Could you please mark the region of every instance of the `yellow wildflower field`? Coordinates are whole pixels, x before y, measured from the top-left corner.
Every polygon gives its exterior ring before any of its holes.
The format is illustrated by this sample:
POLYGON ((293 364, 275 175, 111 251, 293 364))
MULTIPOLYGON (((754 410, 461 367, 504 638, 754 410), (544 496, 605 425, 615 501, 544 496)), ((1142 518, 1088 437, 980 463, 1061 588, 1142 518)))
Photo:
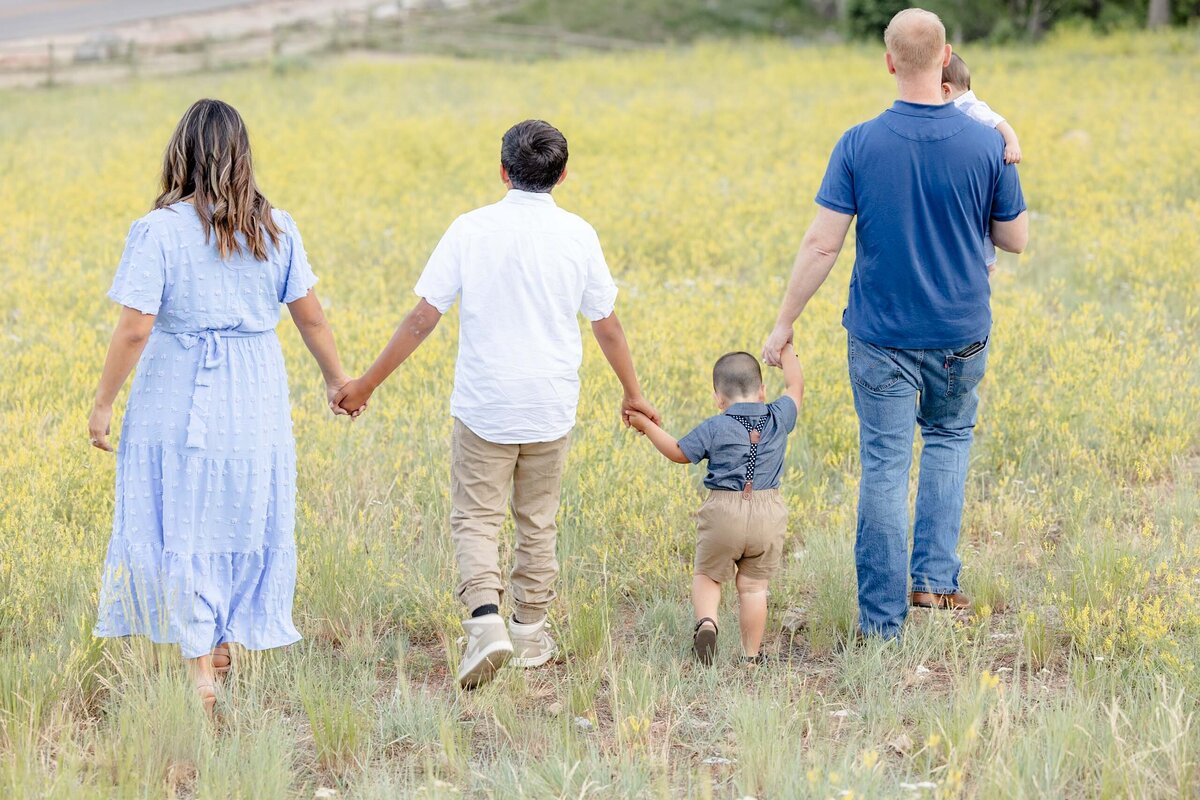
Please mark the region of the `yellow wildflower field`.
MULTIPOLYGON (((713 412, 708 369, 722 352, 758 349, 769 330, 830 149, 842 131, 889 105, 894 91, 879 48, 747 42, 522 64, 475 61, 342 59, 120 85, 0 94, 0 260, 3 370, 0 384, 0 797, 314 797, 574 797, 1179 797, 1200 792, 1200 359, 1200 44, 1194 31, 1095 39, 1063 32, 1036 47, 966 48, 977 93, 1014 124, 1026 154, 1020 170, 1032 214, 1032 244, 1022 257, 1002 256, 994 285, 995 327, 961 538, 964 589, 977 601, 972 617, 912 616, 900 644, 854 643, 853 539, 858 447, 840 319, 853 257, 851 245, 796 328, 808 389, 783 482, 792 522, 785 569, 771 592, 770 668, 745 670, 727 645, 713 670, 691 663, 687 595, 701 473, 669 464, 617 421, 619 389, 593 343, 586 347, 580 415, 565 481, 559 552, 563 573, 552 622, 567 657, 544 670, 508 673, 475 695, 452 689, 459 615, 446 522, 454 313, 353 423, 328 415, 319 374, 289 323, 283 323, 299 456, 297 623, 307 640, 281 653, 240 656, 213 730, 189 695, 173 648, 94 640, 90 633, 113 505, 113 457, 87 447, 86 419, 116 309, 105 297, 129 223, 152 203, 162 149, 181 112, 200 95, 230 100, 248 119, 262 188, 299 222, 348 370, 364 370, 414 299, 410 289, 441 233, 457 214, 499 198, 498 141, 511 122, 539 116, 562 128, 571 143, 570 176, 555 197, 595 225, 621 289, 618 304, 647 394, 677 436, 713 412)), ((734 600, 726 598, 721 628, 736 629, 734 600)))

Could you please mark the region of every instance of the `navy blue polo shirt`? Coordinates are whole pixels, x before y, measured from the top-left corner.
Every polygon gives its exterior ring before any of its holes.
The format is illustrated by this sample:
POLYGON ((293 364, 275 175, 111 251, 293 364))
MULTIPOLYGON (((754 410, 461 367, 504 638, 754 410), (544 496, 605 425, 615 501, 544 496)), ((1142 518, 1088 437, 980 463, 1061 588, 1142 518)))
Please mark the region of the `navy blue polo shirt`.
POLYGON ((1010 221, 1026 209, 1016 166, 1003 164, 1003 139, 994 129, 978 124, 952 104, 928 105, 897 101, 886 112, 845 132, 835 147, 815 202, 836 212, 856 215, 856 256, 843 323, 852 335, 879 346, 908 349, 953 348, 985 339, 991 328, 990 291, 983 241, 991 220, 1010 221))
POLYGON ((722 414, 708 418, 677 442, 681 451, 693 464, 708 459, 708 472, 703 484, 710 489, 739 491, 743 489, 749 460, 750 442, 748 430, 731 415, 750 417, 768 416, 761 432, 753 484, 755 490, 779 488, 788 435, 794 429, 799 411, 791 397, 785 395, 771 403, 733 403, 722 414))

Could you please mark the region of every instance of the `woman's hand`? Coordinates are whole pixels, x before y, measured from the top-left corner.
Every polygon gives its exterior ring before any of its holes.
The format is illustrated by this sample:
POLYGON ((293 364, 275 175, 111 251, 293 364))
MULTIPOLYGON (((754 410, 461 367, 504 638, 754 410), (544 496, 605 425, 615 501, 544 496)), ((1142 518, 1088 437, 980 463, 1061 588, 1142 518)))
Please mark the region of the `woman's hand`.
POLYGON ((327 382, 326 386, 327 398, 331 411, 334 415, 347 415, 350 413, 343 409, 336 403, 336 399, 339 393, 346 384, 350 382, 349 377, 343 377, 327 382))
POLYGON ((88 426, 91 445, 104 451, 113 452, 113 448, 108 441, 112 415, 112 406, 104 406, 97 404, 93 409, 89 418, 88 426))

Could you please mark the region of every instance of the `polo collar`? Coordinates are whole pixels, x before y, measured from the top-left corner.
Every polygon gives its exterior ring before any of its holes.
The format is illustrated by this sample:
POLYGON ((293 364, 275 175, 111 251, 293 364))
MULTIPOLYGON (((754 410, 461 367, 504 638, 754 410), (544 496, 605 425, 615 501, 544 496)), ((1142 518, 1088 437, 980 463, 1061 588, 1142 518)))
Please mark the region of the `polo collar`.
POLYGON ((946 103, 933 105, 916 103, 900 100, 896 100, 888 111, 910 117, 931 118, 948 118, 960 113, 954 103, 946 103))
POLYGON ((546 192, 532 192, 516 189, 509 189, 504 199, 507 201, 529 205, 546 205, 555 206, 556 204, 550 193, 546 192))
POLYGON ((739 402, 731 405, 724 411, 725 415, 742 416, 766 416, 768 412, 766 403, 752 402, 739 402))

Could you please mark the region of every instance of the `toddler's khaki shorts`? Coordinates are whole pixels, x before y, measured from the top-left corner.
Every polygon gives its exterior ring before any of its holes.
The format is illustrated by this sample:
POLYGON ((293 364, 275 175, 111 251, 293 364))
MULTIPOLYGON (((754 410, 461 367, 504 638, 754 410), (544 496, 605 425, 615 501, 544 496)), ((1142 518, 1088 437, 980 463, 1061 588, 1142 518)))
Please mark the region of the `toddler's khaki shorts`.
POLYGON ((698 536, 694 567, 695 572, 722 583, 732 580, 737 572, 752 578, 769 579, 779 570, 788 523, 788 511, 778 489, 754 490, 748 499, 739 491, 712 490, 697 514, 698 536))

